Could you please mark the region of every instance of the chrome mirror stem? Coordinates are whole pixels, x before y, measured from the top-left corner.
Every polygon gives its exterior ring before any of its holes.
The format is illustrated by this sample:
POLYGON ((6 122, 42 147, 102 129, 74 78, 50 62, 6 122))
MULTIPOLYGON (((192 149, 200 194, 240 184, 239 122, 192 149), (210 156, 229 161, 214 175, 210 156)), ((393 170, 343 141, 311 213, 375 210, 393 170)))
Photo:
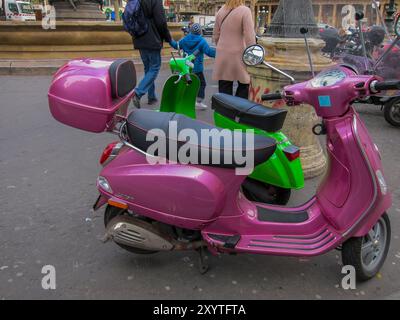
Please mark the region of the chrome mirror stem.
POLYGON ((292 84, 296 82, 294 78, 288 74, 281 70, 277 68, 265 61, 263 61, 263 64, 269 68, 275 71, 280 74, 289 79, 292 84))

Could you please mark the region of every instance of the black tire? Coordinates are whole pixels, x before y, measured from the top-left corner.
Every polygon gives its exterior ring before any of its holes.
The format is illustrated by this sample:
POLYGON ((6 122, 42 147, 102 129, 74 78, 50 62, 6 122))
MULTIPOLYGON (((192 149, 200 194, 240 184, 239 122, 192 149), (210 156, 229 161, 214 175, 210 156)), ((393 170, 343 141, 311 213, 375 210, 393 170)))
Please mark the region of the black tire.
MULTIPOLYGON (((117 216, 126 214, 127 212, 118 208, 108 205, 105 211, 104 220, 105 227, 107 228, 110 221, 117 216)), ((116 243, 118 246, 127 251, 135 254, 146 255, 158 253, 158 251, 153 251, 136 248, 117 243, 116 243)))
POLYGON ((265 194, 262 196, 258 195, 247 189, 245 185, 241 186, 244 194, 248 200, 256 202, 269 204, 276 205, 283 205, 281 206, 287 205, 290 199, 291 195, 291 189, 287 189, 274 186, 267 184, 263 184, 265 187, 265 194))
POLYGON ((384 105, 384 116, 386 121, 393 126, 398 127, 400 127, 400 97, 392 99, 384 105))
POLYGON ((343 244, 342 249, 342 260, 344 265, 349 265, 354 267, 356 271, 357 280, 361 282, 367 281, 375 277, 378 273, 382 267, 387 257, 390 245, 391 235, 391 230, 390 221, 388 215, 385 213, 378 222, 377 225, 381 223, 385 225, 386 230, 385 237, 385 246, 382 250, 382 253, 379 258, 375 263, 370 269, 366 268, 362 256, 362 250, 364 239, 368 236, 361 238, 352 238, 348 240, 343 244))

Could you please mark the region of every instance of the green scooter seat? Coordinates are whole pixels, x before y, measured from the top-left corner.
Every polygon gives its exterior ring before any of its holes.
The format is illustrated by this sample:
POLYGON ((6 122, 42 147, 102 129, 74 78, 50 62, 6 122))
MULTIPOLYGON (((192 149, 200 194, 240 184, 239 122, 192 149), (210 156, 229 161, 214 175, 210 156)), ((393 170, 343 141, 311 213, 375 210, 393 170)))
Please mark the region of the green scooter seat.
POLYGON ((212 108, 218 113, 236 122, 257 128, 269 132, 276 132, 281 130, 284 124, 287 114, 287 110, 269 108, 260 104, 241 98, 225 94, 219 93, 212 96, 212 108))

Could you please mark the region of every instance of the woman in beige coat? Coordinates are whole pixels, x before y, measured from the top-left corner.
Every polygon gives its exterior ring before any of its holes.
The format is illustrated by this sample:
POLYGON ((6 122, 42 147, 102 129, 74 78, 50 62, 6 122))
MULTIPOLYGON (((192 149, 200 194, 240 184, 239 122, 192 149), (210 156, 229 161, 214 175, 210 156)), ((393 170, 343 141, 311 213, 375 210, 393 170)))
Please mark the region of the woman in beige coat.
POLYGON ((254 29, 254 23, 250 9, 244 5, 244 0, 227 0, 225 5, 217 12, 213 38, 217 46, 217 52, 213 75, 213 79, 219 81, 219 92, 233 95, 233 90, 234 82, 238 81, 238 88, 235 95, 247 99, 248 99, 249 91, 250 77, 243 62, 242 57, 244 51, 247 47, 256 43, 256 35, 254 29))

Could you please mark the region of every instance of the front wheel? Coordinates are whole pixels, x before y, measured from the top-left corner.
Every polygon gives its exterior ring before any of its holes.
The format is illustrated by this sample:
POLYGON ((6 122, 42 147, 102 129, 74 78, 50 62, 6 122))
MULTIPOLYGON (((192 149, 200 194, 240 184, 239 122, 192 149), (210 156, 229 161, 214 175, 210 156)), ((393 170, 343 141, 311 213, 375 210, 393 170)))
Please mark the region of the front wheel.
POLYGON ((388 215, 385 213, 367 235, 361 238, 352 238, 345 242, 342 247, 342 260, 344 265, 354 266, 355 270, 356 270, 357 280, 362 281, 366 281, 376 276, 382 267, 386 259, 390 245, 391 235, 391 230, 390 221, 388 215))
POLYGON ((384 107, 384 115, 387 122, 393 126, 398 127, 400 127, 400 97, 390 100, 384 107))

